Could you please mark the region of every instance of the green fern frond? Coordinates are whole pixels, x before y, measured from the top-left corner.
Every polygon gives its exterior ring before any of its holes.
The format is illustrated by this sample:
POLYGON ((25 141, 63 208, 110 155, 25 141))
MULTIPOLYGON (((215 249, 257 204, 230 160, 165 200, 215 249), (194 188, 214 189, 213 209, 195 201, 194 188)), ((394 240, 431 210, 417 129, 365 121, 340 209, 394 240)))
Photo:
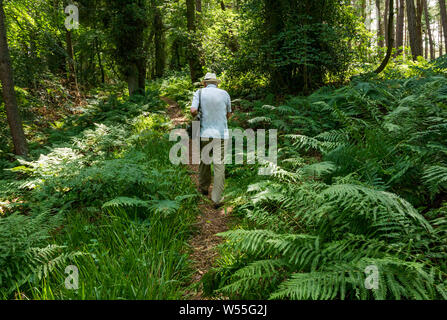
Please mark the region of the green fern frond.
POLYGON ((300 170, 304 176, 317 178, 320 177, 333 173, 337 168, 337 167, 333 162, 327 161, 323 161, 325 162, 320 162, 302 167, 300 170))
POLYGON ((248 123, 252 124, 265 123, 271 123, 272 121, 272 119, 268 117, 262 116, 264 117, 256 117, 249 120, 248 119, 248 123))
MULTIPOLYGON (((369 204, 372 205, 380 205, 385 208, 387 212, 391 214, 390 218, 393 218, 396 222, 403 223, 402 227, 404 228, 409 225, 411 221, 416 222, 428 230, 432 230, 432 228, 425 219, 409 202, 390 192, 376 190, 363 186, 348 184, 340 184, 336 185, 332 185, 322 192, 322 196, 326 196, 328 200, 348 207, 352 207, 369 204)), ((375 213, 375 209, 371 211, 374 220, 378 217, 375 213)))
POLYGON ((447 189, 447 167, 438 165, 436 166, 432 166, 428 168, 424 171, 423 179, 425 184, 429 186, 432 193, 432 194, 436 194, 437 193, 441 190, 443 189, 447 189))
POLYGON ((148 201, 145 201, 137 198, 121 197, 117 197, 117 198, 110 200, 103 204, 102 208, 113 207, 142 207, 148 207, 149 205, 148 201))
POLYGON ((236 250, 258 255, 259 254, 262 256, 267 254, 267 250, 268 246, 267 240, 272 239, 278 238, 277 234, 271 231, 267 230, 245 230, 240 229, 236 230, 233 230, 218 234, 218 236, 221 236, 227 239, 236 250))

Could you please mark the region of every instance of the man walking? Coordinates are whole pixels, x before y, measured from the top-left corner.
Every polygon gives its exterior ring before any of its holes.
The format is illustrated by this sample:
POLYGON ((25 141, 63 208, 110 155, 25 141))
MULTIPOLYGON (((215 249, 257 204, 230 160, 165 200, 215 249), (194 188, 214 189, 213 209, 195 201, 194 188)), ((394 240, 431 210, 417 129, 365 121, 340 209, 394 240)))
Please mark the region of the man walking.
MULTIPOLYGON (((231 112, 231 100, 229 94, 224 90, 217 87, 220 82, 214 73, 207 73, 202 82, 205 88, 198 90, 194 95, 191 108, 192 115, 195 116, 199 111, 199 103, 200 105, 200 149, 201 155, 203 150, 207 151, 211 150, 212 154, 207 152, 202 153, 212 156, 212 161, 214 169, 214 179, 211 199, 214 203, 214 207, 217 208, 221 206, 222 196, 224 189, 225 175, 224 152, 224 147, 229 138, 227 120, 231 112), (220 151, 216 154, 215 150, 220 151)), ((202 194, 208 195, 208 190, 211 183, 211 163, 201 156, 199 171, 199 189, 202 194)))

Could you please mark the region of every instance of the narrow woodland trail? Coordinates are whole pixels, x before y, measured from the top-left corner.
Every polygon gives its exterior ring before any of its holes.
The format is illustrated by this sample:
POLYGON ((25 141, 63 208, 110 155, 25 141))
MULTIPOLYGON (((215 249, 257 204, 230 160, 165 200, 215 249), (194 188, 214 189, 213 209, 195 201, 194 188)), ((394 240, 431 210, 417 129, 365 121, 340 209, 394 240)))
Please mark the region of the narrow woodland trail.
MULTIPOLYGON (((191 283, 191 287, 197 288, 195 292, 188 292, 188 299, 197 300, 204 299, 201 286, 199 283, 203 275, 207 273, 213 265, 218 254, 216 246, 221 243, 222 239, 215 235, 221 232, 227 231, 232 208, 228 207, 215 210, 209 197, 207 199, 203 197, 198 203, 200 211, 196 224, 197 228, 197 232, 189 242, 193 252, 190 254, 190 258, 193 263, 193 270, 195 270, 191 283)), ((172 122, 174 127, 180 127, 188 121, 180 108, 176 102, 166 97, 161 97, 162 100, 169 104, 167 112, 172 122)), ((191 177, 197 188, 198 186, 198 165, 189 164, 188 167, 191 173, 191 177)))

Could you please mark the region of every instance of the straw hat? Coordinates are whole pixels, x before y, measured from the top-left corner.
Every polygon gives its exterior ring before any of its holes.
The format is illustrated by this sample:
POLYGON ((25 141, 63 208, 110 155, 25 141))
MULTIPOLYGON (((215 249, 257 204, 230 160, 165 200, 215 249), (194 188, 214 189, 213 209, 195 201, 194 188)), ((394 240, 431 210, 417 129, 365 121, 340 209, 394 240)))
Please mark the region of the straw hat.
POLYGON ((203 79, 202 84, 213 83, 219 84, 222 81, 218 79, 215 73, 207 73, 203 79))

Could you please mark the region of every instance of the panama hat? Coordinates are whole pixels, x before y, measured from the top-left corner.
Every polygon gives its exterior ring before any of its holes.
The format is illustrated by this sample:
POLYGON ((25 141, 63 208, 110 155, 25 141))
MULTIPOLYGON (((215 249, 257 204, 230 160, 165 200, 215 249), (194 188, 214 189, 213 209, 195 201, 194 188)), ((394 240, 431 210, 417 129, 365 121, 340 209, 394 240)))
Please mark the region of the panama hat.
POLYGON ((216 83, 218 84, 222 81, 218 79, 215 73, 207 73, 203 79, 202 84, 209 83, 216 83))

